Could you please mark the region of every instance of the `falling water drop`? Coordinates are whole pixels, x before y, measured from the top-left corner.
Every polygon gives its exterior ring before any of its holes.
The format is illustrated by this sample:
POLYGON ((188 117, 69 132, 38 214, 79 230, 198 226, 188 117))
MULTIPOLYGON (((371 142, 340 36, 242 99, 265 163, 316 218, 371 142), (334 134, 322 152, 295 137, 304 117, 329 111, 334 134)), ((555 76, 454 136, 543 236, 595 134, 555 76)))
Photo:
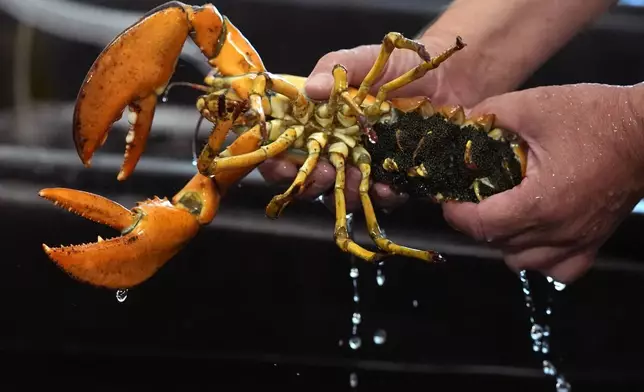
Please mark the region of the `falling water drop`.
POLYGON ((358 385, 358 378, 357 374, 352 372, 350 375, 349 381, 351 389, 352 388, 356 388, 358 385))
MULTIPOLYGON (((531 326, 530 335, 533 345, 533 351, 543 356, 542 364, 543 368, 543 372, 546 376, 550 376, 556 378, 556 392, 571 392, 571 387, 564 377, 556 368, 552 362, 548 359, 550 354, 550 342, 549 338, 551 333, 550 329, 545 320, 541 323, 537 323, 537 311, 532 296, 532 291, 528 280, 526 271, 522 270, 519 275, 524 295, 525 306, 529 309, 531 326)), ((564 284, 554 281, 555 280, 547 276, 547 281, 552 284, 555 290, 560 291, 566 288, 564 284)), ((552 308, 549 303, 544 310, 545 319, 552 315, 552 308)), ((550 296, 549 301, 553 300, 550 296)))
POLYGON ((377 273, 376 279, 378 286, 383 286, 385 282, 385 276, 380 268, 378 268, 377 273))
POLYGON ((121 289, 116 291, 116 298, 119 303, 123 303, 127 298, 128 294, 128 289, 121 289))
POLYGON ((543 370, 544 374, 551 376, 553 376, 556 374, 556 370, 554 366, 550 361, 546 360, 544 360, 543 363, 543 370))
POLYGON ((349 340, 349 346, 351 349, 356 350, 360 348, 362 343, 362 341, 360 337, 356 335, 353 335, 349 340))
POLYGON ((373 339, 374 343, 377 345, 381 345, 385 343, 386 342, 387 334, 385 330, 381 329, 377 329, 374 334, 373 339))
POLYGON ((559 392, 570 392, 571 390, 571 386, 566 380, 561 377, 557 377, 556 387, 556 391, 559 392))
MULTIPOLYGON (((359 304, 360 298, 358 288, 358 279, 360 275, 360 272, 356 265, 356 259, 354 255, 350 255, 351 267, 349 275, 352 280, 353 292, 353 301, 355 305, 353 314, 352 315, 352 327, 351 336, 348 341, 348 344, 351 349, 356 350, 360 348, 362 343, 361 339, 358 335, 358 327, 362 320, 361 314, 359 310, 359 304)), ((347 227, 347 233, 351 239, 353 233, 352 228, 352 221, 353 215, 349 213, 346 217, 347 227)))
POLYGON ((415 308, 417 308, 419 304, 417 300, 413 300, 412 302, 412 306, 415 308))
POLYGON ((556 281, 551 277, 547 277, 547 281, 552 284, 557 291, 562 291, 567 287, 566 284, 556 281))

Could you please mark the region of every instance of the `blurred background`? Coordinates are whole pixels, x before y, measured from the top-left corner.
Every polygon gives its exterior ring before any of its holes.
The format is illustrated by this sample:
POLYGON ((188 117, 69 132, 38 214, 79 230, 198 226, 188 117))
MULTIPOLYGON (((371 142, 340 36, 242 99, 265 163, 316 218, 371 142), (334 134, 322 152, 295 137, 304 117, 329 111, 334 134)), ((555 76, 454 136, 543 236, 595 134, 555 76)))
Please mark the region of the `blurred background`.
MULTIPOLYGON (((96 241, 96 235, 114 236, 108 229, 61 210, 36 196, 39 189, 54 185, 99 193, 128 206, 153 195, 172 196, 193 174, 191 143, 198 114, 194 107, 197 92, 177 87, 157 110, 147 150, 131 179, 121 184, 115 179, 123 156, 126 121, 120 121, 87 170, 76 156, 71 137, 72 110, 78 89, 94 59, 113 37, 162 0, 0 0, 0 220, 3 232, 0 272, 0 349, 6 360, 0 380, 6 390, 21 390, 42 383, 100 391, 166 387, 175 390, 237 390, 268 385, 291 390, 388 390, 401 387, 409 389, 467 390, 484 386, 500 391, 555 391, 554 380, 543 373, 541 358, 534 353, 529 312, 518 277, 506 269, 498 253, 473 242, 446 226, 438 207, 411 202, 393 214, 381 214, 381 224, 391 238, 415 247, 440 250, 449 262, 435 267, 404 259, 392 259, 378 266, 355 262, 337 249, 332 239, 333 217, 321 203, 295 203, 275 223, 264 218, 264 206, 281 189, 269 187, 253 172, 223 201, 218 218, 153 278, 117 300, 114 292, 93 288, 70 279, 46 258, 40 246, 96 241)), ((552 357, 575 390, 634 391, 644 387, 641 287, 644 282, 641 241, 642 216, 637 208, 602 250, 597 266, 584 278, 555 295, 550 321, 552 357)), ((306 76, 321 56, 332 50, 379 42, 387 31, 399 31, 411 37, 422 31, 449 2, 434 0, 220 0, 215 4, 252 42, 271 71, 306 76)), ((533 75, 525 86, 582 82, 630 84, 644 80, 644 2, 622 1, 533 75)), ((208 67, 192 43, 188 43, 173 80, 200 82, 208 67)), ((359 214, 354 225, 358 242, 370 244, 359 214)), ((547 301, 548 286, 541 285, 534 301, 547 301)))

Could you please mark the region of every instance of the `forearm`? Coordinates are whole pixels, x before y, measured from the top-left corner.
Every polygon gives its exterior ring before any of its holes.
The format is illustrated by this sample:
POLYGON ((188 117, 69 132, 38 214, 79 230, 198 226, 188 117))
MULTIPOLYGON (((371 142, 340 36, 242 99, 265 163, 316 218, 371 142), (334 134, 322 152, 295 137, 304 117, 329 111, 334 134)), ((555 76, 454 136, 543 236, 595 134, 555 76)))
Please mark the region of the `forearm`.
POLYGON ((453 59, 449 65, 451 71, 458 75, 469 75, 469 88, 475 90, 468 93, 481 100, 487 97, 514 90, 556 52, 569 42, 579 31, 605 13, 617 0, 455 0, 449 7, 423 34, 422 40, 451 40, 456 35, 460 35, 469 47, 453 59))

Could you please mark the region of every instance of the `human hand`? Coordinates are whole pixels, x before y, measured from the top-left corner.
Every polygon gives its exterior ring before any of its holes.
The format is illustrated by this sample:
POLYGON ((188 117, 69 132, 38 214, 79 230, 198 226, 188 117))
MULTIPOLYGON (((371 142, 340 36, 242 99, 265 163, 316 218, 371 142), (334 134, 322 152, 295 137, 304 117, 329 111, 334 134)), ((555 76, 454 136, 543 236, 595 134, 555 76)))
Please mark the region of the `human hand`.
MULTIPOLYGON (((343 64, 348 70, 348 81, 351 86, 358 86, 370 70, 379 54, 382 45, 361 46, 348 50, 342 50, 329 53, 321 58, 307 80, 306 93, 310 98, 318 100, 328 99, 333 85, 332 69, 335 64, 343 64)), ((459 75, 449 72, 451 59, 439 67, 429 72, 423 77, 392 93, 389 97, 412 96, 428 96, 436 106, 459 102, 464 105, 476 103, 475 91, 468 79, 471 74, 459 75)), ((332 187, 335 181, 335 170, 328 160, 320 158, 319 162, 308 178, 309 185, 299 198, 311 200, 327 193, 332 187)), ((384 70, 383 74, 373 86, 371 92, 375 93, 380 86, 420 64, 421 60, 417 54, 410 50, 394 50, 384 70)), ((295 177, 298 170, 297 165, 284 158, 271 158, 259 166, 259 171, 267 182, 289 184, 295 177)), ((370 195, 375 206, 384 209, 393 209, 408 200, 408 195, 398 193, 386 184, 376 183, 371 186, 370 195)), ((347 165, 346 174, 345 196, 348 212, 360 207, 360 201, 358 189, 361 175, 358 169, 351 165, 347 165)), ((422 41, 429 53, 433 56, 443 51, 453 44, 456 35, 446 33, 442 39, 436 35, 423 37, 422 41)))
POLYGON ((533 269, 564 283, 570 282, 583 275, 593 263, 598 250, 644 195, 644 178, 641 173, 644 165, 644 113, 638 113, 644 101, 644 85, 622 87, 588 84, 537 88, 498 96, 487 99, 473 109, 473 114, 496 113, 498 126, 518 132, 530 146, 526 178, 517 187, 489 198, 478 204, 468 203, 446 203, 443 207, 445 219, 455 228, 481 241, 489 242, 503 251, 505 262, 514 270, 533 269))

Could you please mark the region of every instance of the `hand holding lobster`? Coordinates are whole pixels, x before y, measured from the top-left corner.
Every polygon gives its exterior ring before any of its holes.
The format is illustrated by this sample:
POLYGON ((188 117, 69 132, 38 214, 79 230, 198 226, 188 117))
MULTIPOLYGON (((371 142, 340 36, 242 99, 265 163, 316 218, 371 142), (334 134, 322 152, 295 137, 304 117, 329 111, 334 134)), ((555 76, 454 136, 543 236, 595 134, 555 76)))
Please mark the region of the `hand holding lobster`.
MULTIPOLYGON (((359 85, 368 74, 380 53, 381 44, 359 46, 352 49, 328 53, 320 59, 308 78, 305 91, 310 98, 321 100, 329 99, 333 85, 333 79, 331 71, 336 64, 343 64, 348 70, 347 77, 350 85, 359 85)), ((413 82, 391 93, 389 97, 426 96, 436 105, 447 105, 451 103, 460 103, 466 106, 479 102, 469 77, 476 76, 451 71, 451 65, 458 62, 468 54, 462 54, 461 59, 456 58, 413 82)), ((403 74, 419 64, 418 55, 410 51, 394 51, 381 75, 373 85, 371 91, 376 91, 384 84, 403 74)), ((298 197, 302 199, 314 199, 329 192, 335 182, 335 170, 327 160, 321 159, 309 177, 310 186, 298 197)), ((298 169, 295 164, 282 157, 269 159, 259 167, 260 172, 268 183, 288 183, 294 179, 298 169)), ((374 183, 371 188, 370 193, 375 205, 381 208, 390 209, 400 205, 408 199, 409 195, 393 190, 389 185, 382 183, 374 183)), ((349 165, 346 168, 346 183, 345 196, 348 211, 354 211, 360 208, 359 188, 360 172, 355 166, 349 165)), ((440 38, 432 36, 424 36, 418 41, 423 43, 428 52, 435 53, 442 51, 452 43, 453 37, 440 38)), ((332 193, 329 198, 325 197, 325 203, 332 205, 332 193)))
POLYGON ((513 270, 536 269, 561 282, 570 282, 581 276, 593 263, 598 249, 608 238, 644 195, 644 155, 644 125, 643 120, 644 84, 628 87, 583 84, 537 88, 493 97, 476 106, 472 112, 486 113, 490 111, 498 113, 501 125, 520 130, 521 137, 530 145, 526 178, 519 186, 485 200, 477 205, 470 203, 447 203, 443 206, 446 220, 454 227, 482 241, 490 242, 503 250, 506 262, 513 270))

